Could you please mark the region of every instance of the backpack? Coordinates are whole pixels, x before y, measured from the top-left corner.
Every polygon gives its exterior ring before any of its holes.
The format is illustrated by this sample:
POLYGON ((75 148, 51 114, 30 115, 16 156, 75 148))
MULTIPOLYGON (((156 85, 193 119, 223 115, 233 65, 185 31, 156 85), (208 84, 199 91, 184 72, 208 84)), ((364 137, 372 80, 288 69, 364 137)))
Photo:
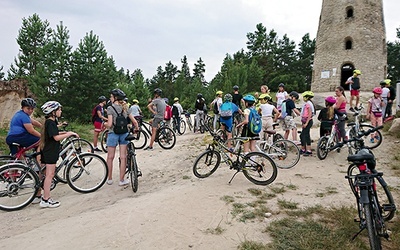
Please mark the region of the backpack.
POLYGON ((220 107, 220 116, 226 118, 232 117, 233 113, 232 107, 232 103, 230 102, 227 102, 223 103, 220 107))
POLYGON ((172 113, 173 117, 178 117, 179 116, 179 112, 177 107, 178 106, 174 105, 172 107, 172 113))
POLYGON ((164 120, 170 120, 172 117, 172 109, 170 105, 166 105, 166 108, 164 114, 164 120))
POLYGON ((286 101, 285 99, 282 103, 281 108, 281 115, 279 119, 284 119, 288 114, 287 115, 286 105, 286 101))
POLYGON ((213 110, 214 115, 215 114, 219 114, 218 105, 218 104, 217 100, 214 101, 213 110))
POLYGON ((97 109, 98 105, 96 105, 92 110, 91 122, 94 124, 95 121, 98 116, 97 113, 97 109))
POLYGON ((261 117, 255 109, 256 108, 250 108, 249 121, 249 128, 251 133, 255 134, 259 134, 262 128, 262 121, 261 117))
POLYGON ((118 113, 114 106, 111 106, 117 114, 116 121, 114 125, 114 126, 113 130, 115 134, 124 134, 128 132, 128 124, 127 120, 123 115, 123 111, 120 113, 118 113))
POLYGON ((353 77, 352 80, 353 80, 353 84, 351 84, 351 88, 355 90, 361 89, 360 88, 360 81, 358 80, 361 80, 357 77, 353 77))

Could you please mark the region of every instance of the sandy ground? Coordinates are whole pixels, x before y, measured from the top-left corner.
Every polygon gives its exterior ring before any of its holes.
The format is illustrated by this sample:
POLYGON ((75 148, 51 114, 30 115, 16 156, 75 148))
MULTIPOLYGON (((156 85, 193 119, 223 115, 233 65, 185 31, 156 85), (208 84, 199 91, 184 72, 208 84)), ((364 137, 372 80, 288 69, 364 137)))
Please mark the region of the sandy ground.
MULTIPOLYGON (((197 179, 192 172, 193 162, 198 154, 205 150, 204 135, 187 132, 182 136, 178 136, 176 146, 171 150, 162 150, 156 143, 153 151, 137 150, 137 159, 144 176, 139 179, 139 191, 133 194, 131 187, 123 188, 116 184, 103 186, 100 190, 90 194, 81 194, 73 191, 68 185, 60 184, 52 191, 52 196, 61 202, 61 207, 54 209, 44 209, 32 204, 21 210, 13 212, 0 211, 0 249, 37 249, 41 248, 54 249, 235 249, 244 239, 266 243, 271 240, 262 230, 272 221, 283 216, 277 205, 277 199, 298 202, 301 208, 317 205, 328 206, 355 205, 351 191, 344 176, 348 166, 344 149, 341 153, 331 152, 325 160, 321 161, 316 157, 302 157, 294 168, 286 170, 279 169, 277 179, 269 187, 257 186, 248 181, 241 173, 237 175, 231 184, 227 184, 234 173, 226 165, 222 165, 213 175, 205 179, 197 179), (231 214, 232 206, 224 202, 221 198, 227 196, 235 197, 235 202, 245 203, 255 198, 247 190, 252 187, 264 190, 289 184, 297 186, 297 190, 289 190, 268 201, 267 205, 272 211, 272 216, 261 221, 241 222, 231 214), (219 226, 226 231, 219 235, 207 232, 219 226), (333 188, 338 192, 318 198, 318 193, 325 193, 333 188)), ((393 148, 399 147, 399 141, 385 136, 383 144, 374 151, 379 163, 378 169, 385 172, 385 180, 392 186, 400 188, 400 179, 392 177, 389 165, 391 158, 386 155, 393 148)), ((311 137, 315 140, 314 149, 318 138, 318 128, 313 128, 311 137)), ((118 180, 118 171, 114 171, 114 179, 118 180)), ((116 158, 114 166, 118 166, 116 158)))

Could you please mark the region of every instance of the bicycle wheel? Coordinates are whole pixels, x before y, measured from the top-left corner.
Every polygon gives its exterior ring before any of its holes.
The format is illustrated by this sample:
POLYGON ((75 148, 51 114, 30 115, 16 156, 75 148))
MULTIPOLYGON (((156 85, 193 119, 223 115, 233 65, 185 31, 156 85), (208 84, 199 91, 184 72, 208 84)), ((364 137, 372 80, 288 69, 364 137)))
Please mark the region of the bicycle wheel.
POLYGON ((284 138, 281 134, 277 133, 276 132, 273 136, 273 142, 275 142, 279 140, 284 140, 284 138))
POLYGON ((87 193, 95 191, 101 187, 105 182, 107 177, 108 171, 107 165, 104 159, 100 156, 96 154, 89 153, 81 154, 74 158, 67 168, 66 177, 68 184, 72 189, 78 192, 87 193))
MULTIPOLYGON (((126 162, 130 165, 128 166, 129 172, 129 176, 133 192, 136 193, 138 189, 138 168, 134 151, 133 150, 130 154, 130 159, 126 162)), ((129 149, 127 150, 131 150, 133 149, 129 149)))
POLYGON ((257 185, 268 185, 272 183, 276 179, 277 175, 277 168, 275 162, 267 155, 263 153, 259 152, 249 152, 244 158, 241 164, 243 173, 248 180, 257 185))
POLYGON ((207 150, 199 155, 196 159, 193 166, 193 172, 196 177, 201 178, 205 178, 211 175, 216 171, 219 166, 221 162, 221 156, 219 152, 214 150, 207 150))
POLYGON ((284 169, 288 169, 293 167, 299 162, 300 158, 300 151, 296 144, 289 140, 283 139, 276 141, 269 147, 268 153, 267 155, 273 159, 277 167, 284 169))
MULTIPOLYGON (((382 142, 383 138, 381 133, 378 129, 378 131, 374 132, 375 137, 371 139, 371 135, 363 136, 364 144, 364 148, 371 149, 377 148, 382 142)), ((370 129, 375 128, 371 125, 367 124, 360 124, 359 129, 360 132, 364 132, 369 130, 370 129)), ((352 138, 356 136, 357 135, 356 128, 353 126, 350 131, 349 134, 350 138, 352 138)), ((360 149, 360 147, 359 142, 354 142, 353 144, 356 149, 360 149)))
POLYGON ((137 149, 141 149, 145 147, 147 143, 148 137, 147 133, 143 130, 141 129, 137 132, 136 136, 136 140, 132 141, 134 142, 134 148, 137 149))
POLYGON ((180 134, 178 135, 183 135, 185 133, 186 129, 186 123, 185 121, 181 119, 180 121, 180 125, 178 133, 180 134))
POLYGON ((107 153, 107 139, 109 130, 107 129, 105 130, 101 133, 100 140, 101 147, 103 151, 103 152, 107 153))
POLYGON ((375 217, 373 212, 372 209, 371 203, 367 203, 369 204, 363 204, 363 210, 365 215, 366 225, 367 228, 369 241, 371 250, 381 250, 381 244, 380 237, 378 233, 375 217))
POLYGON ((323 136, 318 140, 317 147, 317 156, 320 160, 324 160, 327 156, 329 151, 328 138, 329 137, 323 136))
POLYGON ((32 202, 35 197, 40 185, 39 184, 39 179, 37 175, 34 170, 27 166, 19 163, 10 163, 0 167, 0 209, 7 211, 12 211, 24 208, 32 202))
POLYGON ((193 129, 193 127, 190 116, 188 119, 187 117, 187 124, 190 131, 194 130, 193 129))
POLYGON ((160 127, 158 131, 158 144, 164 149, 169 149, 173 148, 176 142, 176 136, 172 129, 168 127, 160 127))

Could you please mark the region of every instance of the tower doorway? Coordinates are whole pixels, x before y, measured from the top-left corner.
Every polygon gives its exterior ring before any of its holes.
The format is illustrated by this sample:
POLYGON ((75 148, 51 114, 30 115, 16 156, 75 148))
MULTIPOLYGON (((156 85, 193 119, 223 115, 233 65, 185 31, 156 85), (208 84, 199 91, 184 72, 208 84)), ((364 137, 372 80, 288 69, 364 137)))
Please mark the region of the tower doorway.
POLYGON ((353 74, 353 70, 355 69, 353 64, 347 63, 349 64, 344 64, 341 69, 341 79, 340 86, 342 86, 345 90, 349 90, 349 85, 345 83, 349 77, 351 77, 353 74))

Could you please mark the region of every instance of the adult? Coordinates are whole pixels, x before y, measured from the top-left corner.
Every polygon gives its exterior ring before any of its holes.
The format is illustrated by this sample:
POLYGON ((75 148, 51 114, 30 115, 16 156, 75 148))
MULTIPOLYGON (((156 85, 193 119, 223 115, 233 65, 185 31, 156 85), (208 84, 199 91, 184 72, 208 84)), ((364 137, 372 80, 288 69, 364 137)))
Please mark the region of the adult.
MULTIPOLYGON (((396 96, 396 91, 394 87, 392 86, 391 85, 391 81, 390 79, 386 79, 385 82, 386 82, 389 89, 389 93, 388 102, 386 108, 386 118, 393 118, 392 115, 392 111, 393 103, 395 102, 396 96)), ((398 83, 400 82, 399 80, 398 83)))
POLYGON ((223 103, 222 98, 223 92, 219 90, 219 91, 216 92, 216 96, 214 100, 212 101, 210 105, 210 109, 213 109, 214 113, 213 128, 215 132, 217 129, 217 124, 219 120, 220 115, 220 107, 222 104, 223 103))
POLYGON ((301 114, 302 130, 300 134, 301 148, 300 153, 304 156, 312 156, 311 145, 311 141, 310 130, 313 124, 313 117, 315 113, 315 107, 313 102, 312 101, 313 96, 314 98, 314 93, 311 91, 306 91, 302 94, 303 98, 304 102, 305 102, 302 108, 301 114))
POLYGON ((346 133, 345 128, 345 123, 347 116, 346 110, 346 106, 347 100, 344 92, 344 88, 340 86, 339 86, 335 88, 336 102, 333 106, 335 113, 338 117, 338 121, 337 126, 339 130, 340 133, 339 140, 344 140, 345 138, 346 133))
POLYGON ((287 99, 284 101, 287 115, 283 118, 282 123, 282 129, 285 131, 284 136, 285 139, 288 139, 290 132, 292 133, 292 138, 293 142, 297 143, 297 127, 295 122, 294 119, 293 113, 294 113, 298 116, 300 115, 300 111, 296 108, 295 103, 295 101, 299 99, 299 95, 296 91, 292 91, 289 95, 287 99))
POLYGON ((353 72, 353 76, 349 77, 345 83, 345 84, 349 84, 350 94, 351 95, 350 100, 350 111, 354 112, 359 109, 359 95, 360 89, 361 83, 360 85, 360 80, 359 76, 361 75, 361 71, 359 70, 354 70, 353 72), (354 108, 353 106, 353 102, 354 98, 356 101, 354 108))
POLYGON ((281 82, 278 86, 278 92, 276 94, 276 98, 277 108, 280 112, 281 110, 282 102, 288 98, 288 94, 285 89, 285 85, 282 83, 281 82))
POLYGON ((260 137, 264 140, 266 140, 268 136, 269 135, 265 132, 268 131, 272 131, 273 129, 273 122, 281 115, 277 108, 273 105, 272 104, 272 99, 269 95, 265 94, 262 94, 259 98, 260 103, 261 103, 258 109, 258 111, 262 118, 262 129, 260 133, 260 137))
POLYGON ((176 128, 175 128, 179 133, 180 131, 180 126, 181 116, 183 112, 183 108, 179 102, 179 98, 177 97, 174 98, 174 103, 172 109, 172 113, 174 121, 175 119, 175 124, 176 128))
POLYGON ((48 101, 41 107, 42 111, 45 115, 46 120, 41 136, 40 149, 41 147, 41 163, 46 165, 45 179, 43 183, 43 195, 40 202, 40 207, 47 208, 55 208, 60 206, 60 202, 52 199, 50 195, 50 191, 53 179, 55 174, 56 164, 59 157, 60 147, 60 141, 68 137, 73 136, 78 137, 78 134, 70 131, 66 132, 59 132, 58 127, 58 120, 61 116, 62 112, 62 107, 60 103, 56 101, 48 101))
POLYGON ((102 152, 103 151, 99 149, 97 145, 98 143, 98 138, 100 133, 103 129, 104 125, 104 121, 107 121, 107 119, 104 115, 104 107, 107 101, 107 98, 104 96, 100 96, 98 99, 99 103, 98 104, 95 108, 94 127, 94 134, 93 141, 94 151, 98 152, 102 152))
POLYGON ((145 150, 153 150, 153 145, 155 141, 156 137, 157 130, 160 124, 164 119, 164 116, 166 108, 166 104, 165 100, 161 98, 162 94, 162 90, 160 88, 156 88, 153 92, 154 96, 153 100, 146 106, 154 117, 151 124, 152 129, 152 133, 150 141, 149 146, 144 149, 145 150))
POLYGON ((118 114, 122 114, 126 120, 128 116, 137 130, 139 129, 138 124, 136 120, 133 115, 128 113, 128 107, 124 99, 126 96, 122 90, 118 89, 113 89, 110 93, 110 99, 112 104, 107 109, 107 121, 105 124, 109 131, 107 138, 107 157, 108 175, 107 184, 112 186, 113 182, 112 175, 113 167, 113 163, 115 155, 117 145, 119 145, 119 158, 120 162, 119 167, 120 174, 119 175, 119 186, 124 186, 129 184, 129 181, 125 179, 126 166, 127 146, 129 142, 125 139, 128 135, 128 132, 120 134, 114 133, 114 128, 118 114))
POLYGON ((195 104, 195 108, 196 112, 195 119, 196 126, 195 127, 196 131, 199 131, 200 123, 200 121, 202 118, 204 122, 205 111, 206 109, 205 99, 204 99, 202 94, 198 92, 195 104))
POLYGON ((41 123, 31 117, 36 106, 36 102, 31 98, 24 98, 21 102, 21 109, 15 113, 11 120, 10 124, 10 128, 8 134, 6 138, 6 142, 10 149, 12 155, 16 154, 18 149, 13 143, 18 143, 20 146, 25 147, 31 146, 40 140, 41 135, 35 128, 35 127, 39 128, 43 126, 41 123))

